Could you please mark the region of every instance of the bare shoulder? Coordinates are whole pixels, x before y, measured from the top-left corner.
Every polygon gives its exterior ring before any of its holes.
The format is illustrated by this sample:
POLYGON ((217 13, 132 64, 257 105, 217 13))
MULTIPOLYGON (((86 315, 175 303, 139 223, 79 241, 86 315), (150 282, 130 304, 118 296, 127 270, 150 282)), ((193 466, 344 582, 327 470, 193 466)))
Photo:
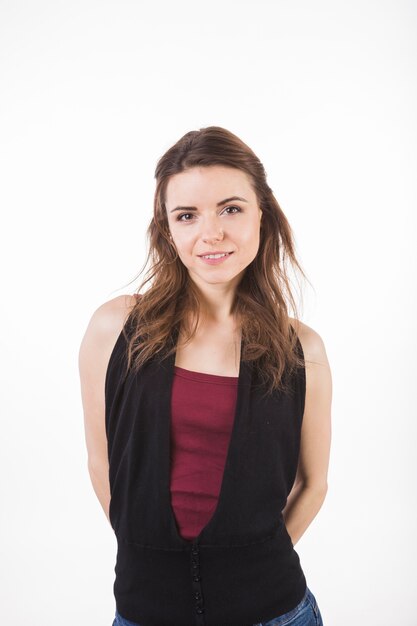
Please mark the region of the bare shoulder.
POLYGON ((129 295, 120 295, 100 305, 93 313, 89 321, 80 345, 78 360, 85 429, 85 434, 88 453, 88 463, 96 475, 102 472, 108 463, 105 424, 105 378, 110 356, 125 322, 136 301, 136 297, 129 295))
POLYGON ((307 368, 311 364, 313 364, 329 366, 329 364, 324 342, 319 333, 305 323, 290 317, 289 319, 291 324, 295 329, 301 344, 303 351, 307 368))
POLYGON ((129 314, 136 302, 136 297, 133 295, 123 294, 105 302, 98 307, 94 312, 89 323, 99 332, 113 334, 117 337, 121 330, 129 314))
POLYGON ((101 304, 93 313, 89 321, 80 345, 79 358, 80 369, 85 365, 95 363, 102 370, 104 370, 111 352, 127 318, 133 307, 136 302, 136 295, 123 294, 101 304))
POLYGON ((331 432, 332 376, 323 339, 316 331, 304 323, 289 319, 297 332, 304 354, 306 378, 306 385, 305 404, 303 417, 299 463, 297 471, 296 482, 301 482, 315 491, 321 496, 327 492, 327 478, 330 454, 331 432))

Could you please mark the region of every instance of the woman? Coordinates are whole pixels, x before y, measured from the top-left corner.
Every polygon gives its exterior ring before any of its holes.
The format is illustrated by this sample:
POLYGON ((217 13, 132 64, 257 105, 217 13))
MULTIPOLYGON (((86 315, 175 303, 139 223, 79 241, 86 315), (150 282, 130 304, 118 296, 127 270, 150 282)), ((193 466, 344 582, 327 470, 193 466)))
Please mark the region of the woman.
POLYGON ((96 493, 118 539, 114 591, 117 605, 113 626, 269 626, 281 624, 304 626, 323 624, 317 602, 307 583, 294 546, 320 509, 326 495, 331 433, 331 375, 324 344, 316 331, 288 315, 288 303, 296 310, 285 266, 286 260, 303 273, 296 259, 291 229, 267 182, 263 166, 252 150, 230 131, 214 126, 187 133, 161 157, 157 165, 154 215, 149 227, 151 274, 140 287, 150 281, 152 285, 144 293, 113 298, 95 310, 81 344, 79 361, 90 477, 96 493))

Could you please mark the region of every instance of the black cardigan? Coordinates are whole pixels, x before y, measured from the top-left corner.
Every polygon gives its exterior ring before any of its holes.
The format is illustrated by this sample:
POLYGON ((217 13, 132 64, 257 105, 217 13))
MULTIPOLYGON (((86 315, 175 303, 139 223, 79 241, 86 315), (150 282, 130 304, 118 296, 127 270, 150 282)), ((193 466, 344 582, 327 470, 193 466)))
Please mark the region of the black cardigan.
MULTIPOLYGON (((282 512, 295 479, 298 461, 306 385, 305 368, 299 368, 292 378, 291 393, 275 392, 265 400, 254 384, 257 380, 255 364, 240 360, 236 410, 217 507, 209 521, 193 541, 186 540, 179 534, 170 499, 170 406, 175 354, 163 360, 152 358, 134 375, 123 376, 126 360, 126 340, 122 329, 111 354, 105 380, 105 421, 108 444, 109 476, 111 496, 109 516, 117 541, 114 589, 117 610, 124 618, 144 626, 248 626, 272 619, 293 609, 303 598, 307 584, 300 562, 284 523, 282 512)), ((130 315, 124 327, 127 333, 131 332, 130 315)), ((304 357, 301 345, 297 337, 298 353, 304 357)))

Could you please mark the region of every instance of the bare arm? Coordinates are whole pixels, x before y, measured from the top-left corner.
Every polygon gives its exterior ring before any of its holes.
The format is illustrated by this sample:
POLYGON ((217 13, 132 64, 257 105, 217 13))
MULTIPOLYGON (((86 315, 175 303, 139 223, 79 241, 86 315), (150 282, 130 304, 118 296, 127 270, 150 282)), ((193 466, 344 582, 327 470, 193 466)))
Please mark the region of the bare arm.
POLYGON ((93 488, 109 522, 110 487, 109 482, 109 468, 107 446, 107 439, 105 429, 105 404, 104 387, 105 377, 110 356, 116 341, 134 301, 134 296, 121 295, 103 304, 93 313, 81 342, 79 353, 79 370, 84 418, 85 437, 88 456, 88 469, 93 488))
POLYGON ((294 545, 300 538, 316 516, 322 505, 326 496, 328 486, 327 481, 331 440, 331 417, 332 383, 331 372, 323 340, 313 329, 303 324, 299 333, 299 338, 302 345, 306 364, 306 397, 301 436, 300 454, 297 474, 293 488, 288 498, 283 514, 287 529, 294 545))

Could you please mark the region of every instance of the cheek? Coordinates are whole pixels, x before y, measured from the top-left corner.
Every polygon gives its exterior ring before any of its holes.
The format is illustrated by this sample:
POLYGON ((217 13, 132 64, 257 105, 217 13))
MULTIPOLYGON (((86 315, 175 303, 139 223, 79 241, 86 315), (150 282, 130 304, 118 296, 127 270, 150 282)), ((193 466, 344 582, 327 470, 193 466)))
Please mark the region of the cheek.
POLYGON ((184 231, 180 232, 174 233, 174 241, 176 244, 178 248, 183 248, 185 252, 187 249, 191 244, 191 237, 185 232, 184 231))
POLYGON ((197 248, 195 244, 195 239, 191 237, 186 234, 181 233, 181 235, 176 237, 175 242, 176 248, 179 255, 186 263, 190 262, 194 257, 196 253, 197 248))
POLYGON ((253 248, 258 246, 260 239, 260 235, 258 231, 258 227, 255 223, 249 227, 241 232, 239 235, 240 242, 245 245, 245 247, 249 248, 253 248))

